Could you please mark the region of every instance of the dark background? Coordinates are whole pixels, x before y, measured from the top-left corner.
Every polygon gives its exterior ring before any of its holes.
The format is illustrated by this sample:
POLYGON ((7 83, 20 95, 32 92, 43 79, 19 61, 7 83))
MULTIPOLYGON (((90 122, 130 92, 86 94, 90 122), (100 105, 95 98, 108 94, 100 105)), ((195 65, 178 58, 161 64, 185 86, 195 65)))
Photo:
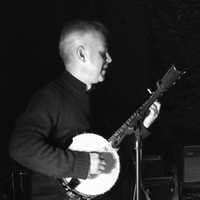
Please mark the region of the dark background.
POLYGON ((40 87, 54 78, 64 69, 58 54, 58 44, 59 34, 63 24, 67 21, 75 18, 99 20, 107 26, 111 34, 110 51, 113 61, 110 65, 105 82, 99 85, 94 93, 96 117, 101 133, 108 138, 134 111, 149 98, 146 88, 156 89, 156 83, 173 64, 180 70, 184 70, 188 72, 161 98, 162 108, 159 118, 151 127, 152 135, 144 141, 144 151, 148 154, 162 154, 173 159, 177 146, 192 145, 200 145, 200 129, 199 108, 200 86, 199 82, 200 74, 200 37, 199 33, 200 19, 200 2, 196 0, 169 0, 161 1, 157 0, 145 1, 129 0, 121 1, 107 0, 95 1, 91 0, 81 1, 30 1, 25 2, 9 1, 2 6, 1 17, 1 65, 0 69, 1 113, 1 138, 0 147, 1 163, 0 178, 9 175, 10 162, 7 152, 7 143, 16 118, 25 108, 31 95, 40 87))

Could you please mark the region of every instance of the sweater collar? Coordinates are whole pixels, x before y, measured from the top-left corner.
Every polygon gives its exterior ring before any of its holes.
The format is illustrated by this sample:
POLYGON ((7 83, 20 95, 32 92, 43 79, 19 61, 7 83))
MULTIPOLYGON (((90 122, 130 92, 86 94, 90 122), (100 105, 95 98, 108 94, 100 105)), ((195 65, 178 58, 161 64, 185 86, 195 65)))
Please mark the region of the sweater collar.
POLYGON ((62 75, 64 83, 69 86, 69 82, 71 86, 75 89, 81 92, 87 92, 87 88, 85 83, 82 82, 71 74, 70 72, 66 71, 64 71, 63 76, 62 75))

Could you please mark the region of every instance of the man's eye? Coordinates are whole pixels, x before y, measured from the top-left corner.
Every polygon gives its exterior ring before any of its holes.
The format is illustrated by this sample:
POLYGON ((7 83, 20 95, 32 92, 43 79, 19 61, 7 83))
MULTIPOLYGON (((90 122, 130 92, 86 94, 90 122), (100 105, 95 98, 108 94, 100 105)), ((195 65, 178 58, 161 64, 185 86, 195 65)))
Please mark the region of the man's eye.
POLYGON ((107 50, 106 52, 102 52, 100 53, 102 58, 105 59, 106 59, 107 55, 106 56, 107 50))

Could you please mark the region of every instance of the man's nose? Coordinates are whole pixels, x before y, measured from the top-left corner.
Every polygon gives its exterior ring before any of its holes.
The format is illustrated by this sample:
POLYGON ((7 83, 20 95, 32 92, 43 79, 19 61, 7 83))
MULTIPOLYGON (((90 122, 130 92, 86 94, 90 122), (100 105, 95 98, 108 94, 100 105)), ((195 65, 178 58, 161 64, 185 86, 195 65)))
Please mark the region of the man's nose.
POLYGON ((107 51, 106 56, 106 61, 107 63, 111 63, 112 61, 112 59, 109 53, 107 51))

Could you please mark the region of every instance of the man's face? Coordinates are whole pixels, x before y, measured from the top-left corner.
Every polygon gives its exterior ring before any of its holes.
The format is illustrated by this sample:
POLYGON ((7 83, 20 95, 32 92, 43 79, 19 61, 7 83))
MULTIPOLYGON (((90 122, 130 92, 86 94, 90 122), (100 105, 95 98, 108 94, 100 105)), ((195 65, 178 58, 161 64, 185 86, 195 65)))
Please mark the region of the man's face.
POLYGON ((103 36, 97 33, 91 37, 90 47, 88 53, 88 63, 87 68, 90 79, 90 83, 92 84, 104 81, 105 76, 108 65, 112 60, 110 55, 109 55, 105 40, 103 36))

